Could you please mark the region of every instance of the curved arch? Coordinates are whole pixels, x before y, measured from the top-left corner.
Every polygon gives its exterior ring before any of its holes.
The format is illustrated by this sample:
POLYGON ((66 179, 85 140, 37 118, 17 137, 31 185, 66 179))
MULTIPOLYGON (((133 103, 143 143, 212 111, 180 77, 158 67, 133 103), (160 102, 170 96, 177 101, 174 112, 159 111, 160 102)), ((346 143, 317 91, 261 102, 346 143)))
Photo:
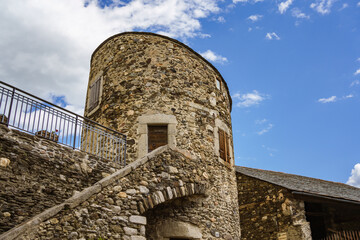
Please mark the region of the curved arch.
POLYGON ((187 183, 182 186, 172 187, 168 186, 163 190, 159 190, 151 193, 145 197, 138 201, 138 207, 141 214, 145 213, 148 210, 152 209, 158 205, 175 199, 187 196, 198 195, 205 195, 206 189, 207 189, 206 185, 202 184, 192 183, 187 183))
POLYGON ((130 34, 137 35, 149 35, 158 37, 166 39, 180 45, 185 48, 191 52, 201 60, 203 61, 215 71, 220 77, 226 89, 229 98, 230 106, 230 111, 232 108, 232 99, 227 84, 222 76, 218 70, 207 60, 198 53, 188 46, 181 42, 175 39, 162 35, 149 32, 124 32, 112 36, 103 41, 94 51, 91 56, 91 59, 90 63, 92 63, 95 53, 105 44, 109 41, 117 37, 124 35, 132 35, 130 34))

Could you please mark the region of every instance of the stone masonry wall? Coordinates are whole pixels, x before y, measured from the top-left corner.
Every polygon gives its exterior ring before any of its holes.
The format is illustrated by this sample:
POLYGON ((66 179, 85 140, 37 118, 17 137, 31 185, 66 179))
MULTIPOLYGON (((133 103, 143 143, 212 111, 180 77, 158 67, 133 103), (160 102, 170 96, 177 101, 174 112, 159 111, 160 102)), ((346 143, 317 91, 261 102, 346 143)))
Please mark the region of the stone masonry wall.
POLYGON ((0 124, 0 156, 1 160, 0 173, 0 234, 23 222, 46 209, 62 202, 73 195, 75 191, 79 191, 91 185, 113 172, 120 167, 111 162, 101 161, 95 157, 86 154, 44 139, 15 130, 11 130, 4 125, 0 124))
MULTIPOLYGON (((201 160, 179 149, 170 149, 165 145, 152 152, 145 157, 134 162, 110 176, 102 180, 87 190, 89 193, 84 198, 80 197, 83 201, 75 200, 76 204, 70 203, 61 211, 46 221, 42 222, 37 229, 33 228, 19 239, 96 239, 100 237, 104 239, 144 240, 151 229, 146 226, 153 224, 156 219, 146 219, 147 214, 159 206, 176 203, 175 199, 185 199, 191 204, 197 205, 196 209, 191 207, 191 216, 185 213, 188 205, 176 206, 168 217, 173 220, 177 220, 193 224, 200 228, 204 239, 239 239, 238 222, 230 222, 234 217, 213 207, 206 207, 216 205, 215 200, 219 203, 230 196, 222 195, 215 195, 216 199, 209 197, 221 189, 211 188, 212 182, 218 181, 217 176, 212 174, 212 170, 207 168, 201 164, 201 160)), ((236 207, 229 204, 228 208, 236 212, 236 207)))
POLYGON ((89 84, 100 76, 103 77, 100 107, 91 115, 85 109, 85 115, 93 120, 127 135, 128 142, 127 147, 128 161, 137 160, 140 135, 138 128, 138 118, 143 115, 160 113, 175 116, 178 123, 176 127, 176 144, 179 148, 187 150, 200 157, 205 158, 214 157, 214 137, 215 119, 217 118, 224 122, 230 130, 230 136, 232 141, 230 107, 231 98, 228 94, 227 88, 220 74, 204 59, 179 42, 155 34, 135 33, 128 33, 111 38, 101 45, 92 56, 89 84), (223 82, 220 91, 216 86, 216 78, 223 82))
MULTIPOLYGON (((89 87, 97 79, 102 79, 100 105, 89 113, 86 106, 85 115, 93 120, 127 135, 127 160, 131 162, 136 160, 140 155, 139 146, 141 141, 148 142, 142 130, 146 132, 147 128, 141 129, 140 119, 144 117, 159 115, 175 119, 175 129, 170 130, 175 140, 168 144, 190 152, 202 161, 189 172, 203 167, 214 176, 213 181, 209 182, 212 193, 207 200, 209 204, 200 208, 205 212, 211 209, 227 217, 219 217, 220 222, 216 219, 212 224, 212 230, 240 222, 237 207, 237 194, 233 152, 230 152, 231 160, 230 164, 225 163, 219 156, 217 134, 220 127, 228 132, 230 149, 233 149, 231 123, 231 99, 226 84, 217 70, 198 54, 178 41, 160 35, 145 33, 125 33, 109 38, 96 49, 92 57, 89 81, 89 87), (216 85, 217 79, 222 83, 219 90, 216 85)), ((182 215, 190 219, 197 208, 182 209, 182 215)), ((237 223, 231 231, 230 235, 237 237, 241 227, 237 223)), ((217 235, 223 236, 219 229, 217 235)))
POLYGON ((305 202, 294 199, 288 190, 278 186, 250 177, 249 177, 237 172, 238 195, 241 224, 241 231, 242 239, 246 240, 255 239, 277 239, 281 240, 304 239, 311 239, 311 232, 309 223, 306 221, 304 203, 305 202))

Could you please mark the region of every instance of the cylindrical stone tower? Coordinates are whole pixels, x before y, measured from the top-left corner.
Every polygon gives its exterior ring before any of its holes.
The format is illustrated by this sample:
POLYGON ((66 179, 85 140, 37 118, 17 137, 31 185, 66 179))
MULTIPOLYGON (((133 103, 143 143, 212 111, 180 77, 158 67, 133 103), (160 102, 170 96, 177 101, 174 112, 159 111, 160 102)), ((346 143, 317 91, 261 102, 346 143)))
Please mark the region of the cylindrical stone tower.
MULTIPOLYGON (((196 203, 180 203, 174 204, 166 210, 166 206, 148 214, 147 239, 173 239, 168 237, 161 236, 161 231, 157 228, 173 218, 182 219, 184 223, 189 222, 201 233, 185 239, 204 239, 240 239, 240 229, 234 161, 231 122, 231 98, 226 84, 217 69, 197 53, 179 41, 163 36, 151 33, 129 32, 113 36, 103 42, 95 51, 92 56, 88 90, 86 102, 85 116, 104 125, 127 135, 127 162, 132 162, 158 147, 167 144, 171 147, 187 151, 201 160, 202 165, 207 171, 202 173, 203 178, 208 179, 208 186, 207 197, 195 200, 196 203)), ((197 179, 184 179, 190 182, 197 179)))

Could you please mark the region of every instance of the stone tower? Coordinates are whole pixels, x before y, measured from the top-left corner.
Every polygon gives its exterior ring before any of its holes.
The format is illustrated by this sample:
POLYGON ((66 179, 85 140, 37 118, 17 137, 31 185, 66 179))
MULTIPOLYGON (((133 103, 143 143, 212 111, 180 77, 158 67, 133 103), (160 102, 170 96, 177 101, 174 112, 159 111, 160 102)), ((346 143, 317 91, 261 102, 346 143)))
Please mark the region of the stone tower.
MULTIPOLYGON (((189 47, 174 39, 152 33, 128 32, 113 36, 104 41, 94 52, 92 56, 85 112, 85 116, 93 120, 127 135, 127 162, 132 162, 144 156, 158 147, 164 145, 191 155, 193 159, 198 159, 198 163, 192 167, 189 173, 184 172, 183 176, 193 176, 179 179, 179 183, 206 182, 207 188, 206 196, 187 198, 163 204, 145 213, 148 220, 146 239, 218 239, 240 239, 240 229, 234 161, 231 121, 231 99, 226 83, 216 68, 189 47)), ((181 164, 192 166, 191 157, 181 164)), ((185 171, 186 167, 173 171, 185 171)), ((159 163, 159 167, 167 167, 163 164, 159 163)))

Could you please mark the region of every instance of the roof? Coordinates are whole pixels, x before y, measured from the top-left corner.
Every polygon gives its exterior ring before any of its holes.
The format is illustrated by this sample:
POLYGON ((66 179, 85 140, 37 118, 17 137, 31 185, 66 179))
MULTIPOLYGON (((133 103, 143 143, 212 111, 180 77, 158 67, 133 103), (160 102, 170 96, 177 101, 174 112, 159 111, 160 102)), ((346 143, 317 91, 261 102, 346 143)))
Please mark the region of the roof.
POLYGON ((236 166, 236 172, 251 177, 274 184, 291 190, 294 194, 311 196, 330 199, 335 200, 345 200, 353 202, 360 204, 360 189, 346 184, 341 183, 322 180, 303 176, 272 171, 266 170, 256 169, 245 167, 236 166))

